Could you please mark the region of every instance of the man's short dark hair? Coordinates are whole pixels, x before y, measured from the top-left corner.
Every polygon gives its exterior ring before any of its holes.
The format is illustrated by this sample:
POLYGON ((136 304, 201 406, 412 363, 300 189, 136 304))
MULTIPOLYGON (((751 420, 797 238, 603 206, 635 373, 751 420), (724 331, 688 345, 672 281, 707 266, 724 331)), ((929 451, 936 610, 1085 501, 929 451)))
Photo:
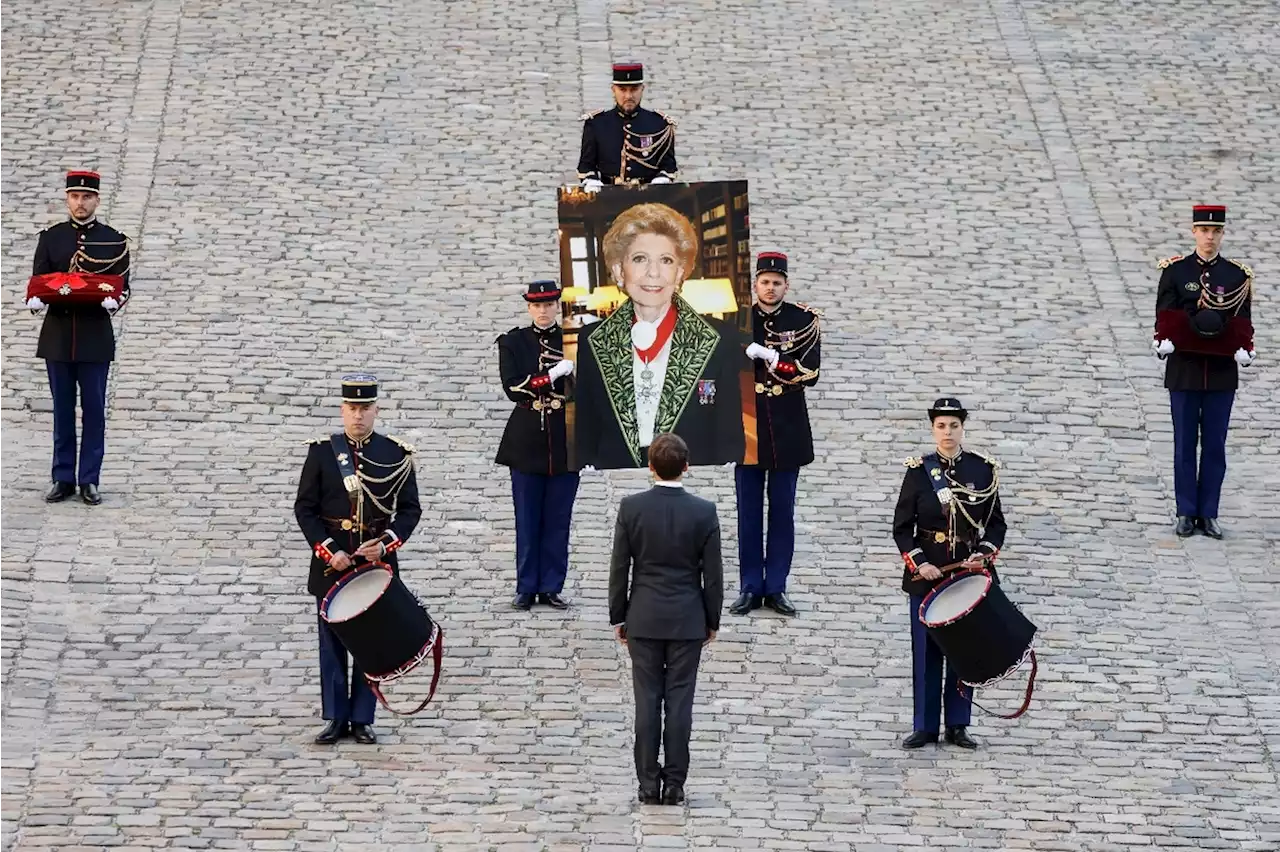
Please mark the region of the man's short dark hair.
POLYGON ((685 441, 678 435, 671 433, 656 436, 649 446, 648 456, 650 464, 659 478, 665 481, 677 479, 685 470, 689 457, 689 450, 685 441))

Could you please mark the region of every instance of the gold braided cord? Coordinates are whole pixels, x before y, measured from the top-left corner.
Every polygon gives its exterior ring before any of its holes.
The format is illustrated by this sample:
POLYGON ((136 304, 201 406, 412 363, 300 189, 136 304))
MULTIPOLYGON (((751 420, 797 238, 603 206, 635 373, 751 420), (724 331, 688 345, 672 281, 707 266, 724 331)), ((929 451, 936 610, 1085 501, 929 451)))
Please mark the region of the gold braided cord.
POLYGON ((1218 310, 1231 312, 1236 315, 1245 302, 1251 297, 1253 278, 1248 276, 1244 283, 1229 294, 1219 295, 1212 293, 1206 288, 1202 288, 1198 302, 1198 308, 1210 308, 1218 310))

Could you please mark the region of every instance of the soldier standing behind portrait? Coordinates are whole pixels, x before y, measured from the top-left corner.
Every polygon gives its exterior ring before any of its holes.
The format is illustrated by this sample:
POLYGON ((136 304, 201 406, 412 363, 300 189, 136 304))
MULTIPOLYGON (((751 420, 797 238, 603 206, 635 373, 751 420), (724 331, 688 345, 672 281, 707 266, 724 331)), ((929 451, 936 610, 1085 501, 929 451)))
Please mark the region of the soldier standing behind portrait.
POLYGON ((579 483, 579 474, 568 469, 565 405, 568 399, 568 381, 574 370, 574 363, 564 358, 563 332, 559 325, 561 290, 555 280, 532 281, 524 297, 532 324, 513 328, 498 338, 500 376, 505 394, 517 404, 508 419, 495 461, 510 468, 516 528, 517 587, 512 607, 528 611, 536 601, 560 610, 569 606, 561 595, 568 571, 570 530, 573 507, 579 483))
POLYGON ((794 508, 800 468, 814 461, 814 449, 804 390, 817 383, 820 365, 820 322, 817 313, 804 305, 784 301, 789 288, 787 255, 777 252, 765 252, 758 255, 755 288, 756 302, 752 310, 753 342, 745 351, 755 362, 757 461, 754 465, 738 464, 735 469, 739 548, 740 595, 729 610, 738 616, 764 605, 785 616, 795 615, 796 609, 785 593, 793 556, 795 533, 794 508), (764 505, 766 491, 768 496, 767 534, 764 505))
POLYGON ((314 741, 319 744, 331 744, 348 735, 364 745, 377 742, 372 726, 377 700, 354 659, 348 679, 348 652, 339 638, 319 614, 319 603, 345 572, 367 562, 382 562, 398 574, 397 550, 408 540, 422 517, 411 445, 375 431, 379 382, 373 375, 358 374, 342 377, 342 432, 310 442, 295 501, 295 517, 313 552, 307 590, 316 597, 323 718, 328 723, 314 741))
POLYGON ((613 86, 614 106, 583 117, 584 124, 578 174, 583 187, 590 191, 599 190, 603 185, 628 184, 670 183, 678 176, 675 149, 675 123, 665 115, 640 107, 644 86, 644 73, 642 63, 628 62, 613 64, 613 86))
POLYGON ((1167 359, 1164 384, 1169 391, 1174 435, 1174 477, 1177 519, 1174 532, 1180 537, 1191 536, 1197 528, 1216 540, 1224 536, 1218 521, 1221 488, 1226 474, 1226 440, 1235 392, 1239 385, 1239 367, 1249 367, 1254 359, 1251 319, 1252 272, 1249 267, 1219 255, 1225 224, 1226 206, 1198 205, 1193 208, 1192 232, 1197 246, 1192 255, 1171 257, 1158 263, 1162 271, 1157 296, 1157 332, 1152 344, 1159 357, 1167 359), (1193 333, 1192 346, 1223 337, 1235 324, 1244 329, 1234 354, 1207 354, 1179 349, 1173 341, 1161 335, 1162 314, 1187 312, 1193 333), (1201 453, 1197 471, 1197 447, 1201 453))
MULTIPOLYGON (((41 231, 35 253, 32 275, 66 272, 122 276, 124 289, 114 309, 100 304, 49 304, 37 345, 37 357, 45 359, 53 401, 54 447, 50 487, 45 501, 59 502, 74 494, 78 483, 83 501, 92 506, 101 502, 98 486, 105 449, 106 402, 109 369, 115 355, 115 339, 112 316, 128 302, 130 257, 127 236, 96 219, 101 175, 92 171, 68 171, 66 178, 66 201, 70 218, 41 231), (75 415, 78 389, 82 414, 78 468, 75 415)), ((27 302, 35 313, 46 307, 39 299, 27 302)))

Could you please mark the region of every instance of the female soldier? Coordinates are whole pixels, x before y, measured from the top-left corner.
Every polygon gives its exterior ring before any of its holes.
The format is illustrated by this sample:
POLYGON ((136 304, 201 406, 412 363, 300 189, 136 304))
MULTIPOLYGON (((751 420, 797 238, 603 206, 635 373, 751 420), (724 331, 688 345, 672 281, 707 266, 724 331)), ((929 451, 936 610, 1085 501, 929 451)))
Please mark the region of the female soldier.
POLYGON ((971 750, 978 745, 966 732, 971 713, 970 695, 960 692, 957 676, 948 663, 944 679, 944 653, 930 638, 920 619, 920 608, 925 596, 951 572, 987 567, 995 578, 994 562, 1007 532, 998 494, 998 463, 989 457, 961 449, 967 412, 956 398, 942 398, 928 410, 937 452, 905 460, 907 469, 895 511, 893 536, 905 562, 902 589, 909 594, 913 663, 914 731, 902 741, 903 748, 915 749, 938 741, 939 718, 945 702, 946 742, 971 750))

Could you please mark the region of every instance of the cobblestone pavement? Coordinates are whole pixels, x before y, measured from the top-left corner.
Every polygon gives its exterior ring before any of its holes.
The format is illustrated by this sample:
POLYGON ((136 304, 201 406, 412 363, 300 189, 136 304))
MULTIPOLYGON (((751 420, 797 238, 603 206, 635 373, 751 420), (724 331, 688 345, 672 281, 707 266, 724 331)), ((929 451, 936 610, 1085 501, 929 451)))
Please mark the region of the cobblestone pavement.
MULTIPOLYGON (((3 800, 4 849, 198 848, 271 850, 798 849, 1274 850, 1279 848, 1280 598, 1274 587, 1280 543, 1280 333, 1272 296, 1280 261, 1280 65, 1272 0, 1056 3, 1051 0, 657 3, 594 0, 268 3, 263 0, 11 0, 4 21, 3 800), (634 472, 586 478, 578 501, 569 613, 511 614, 513 539, 507 479, 491 462, 508 405, 496 386, 494 336, 520 319, 522 282, 556 271, 554 186, 572 175, 582 111, 607 103, 608 59, 633 55, 650 66, 649 104, 679 117, 681 163, 689 179, 750 178, 755 246, 792 254, 795 296, 825 311, 824 379, 812 398, 819 458, 801 477, 794 619, 729 617, 702 670, 687 809, 640 808, 633 803, 628 663, 609 635, 604 592, 612 516, 622 495, 643 485, 634 472), (378 747, 318 748, 314 624, 303 588, 307 553, 290 511, 305 440, 332 428, 336 376, 367 367, 385 380, 385 429, 418 444, 424 522, 404 553, 407 576, 449 628, 448 671, 433 709, 407 722, 380 714, 378 747), (888 524, 905 457, 928 440, 923 408, 941 393, 957 393, 973 411, 969 440, 1005 462, 1008 591, 1041 628, 1042 682, 1032 714, 1016 723, 979 722, 980 752, 896 749, 911 723, 907 615, 888 524), (134 301, 119 323, 102 506, 44 505, 51 415, 43 367, 33 356, 39 323, 17 304, 39 228, 61 216, 60 170, 78 165, 103 169, 105 218, 138 240, 134 301), (1259 359, 1236 399, 1223 512, 1226 541, 1172 538, 1170 421, 1149 338, 1158 257, 1188 250, 1188 206, 1206 200, 1230 205, 1227 252, 1258 270, 1259 359)), ((691 478, 718 501, 733 552, 732 477, 716 469, 691 478)))

